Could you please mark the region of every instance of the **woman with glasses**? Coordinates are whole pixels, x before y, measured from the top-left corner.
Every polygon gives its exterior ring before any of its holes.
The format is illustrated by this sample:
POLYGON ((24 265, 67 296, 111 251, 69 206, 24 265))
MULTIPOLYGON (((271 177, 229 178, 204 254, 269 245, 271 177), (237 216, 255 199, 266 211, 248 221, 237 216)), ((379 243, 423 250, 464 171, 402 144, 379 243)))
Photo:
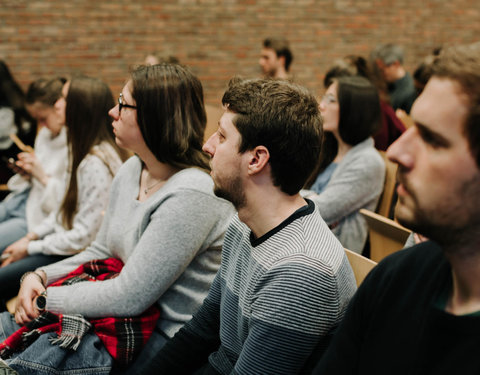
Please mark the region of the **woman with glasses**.
MULTIPOLYGON (((141 67, 134 71, 120 94, 117 105, 109 111, 117 145, 132 151, 135 155, 122 166, 114 180, 102 227, 95 241, 83 252, 61 262, 40 268, 23 279, 15 316, 16 322, 22 325, 36 317, 39 312, 33 307, 34 299, 43 292, 46 297, 45 310, 63 314, 79 314, 88 319, 112 317, 137 317, 153 305, 159 308, 160 317, 150 338, 137 361, 125 373, 142 374, 141 367, 193 314, 203 301, 219 267, 224 234, 234 210, 232 204, 213 195, 213 182, 209 174, 209 157, 201 151, 206 121, 201 82, 187 69, 174 63, 141 67), (88 261, 114 257, 125 264, 116 278, 110 280, 57 287, 45 287, 88 261)), ((33 346, 42 350, 27 348, 20 356, 22 363, 11 360, 10 365, 22 373, 33 373, 36 368, 35 362, 56 370, 89 370, 97 374, 108 374, 114 361, 92 331, 84 337, 75 355, 65 355, 65 351, 49 343, 43 334, 33 346)))
POLYGON ((2 254, 4 258, 0 270, 0 298, 7 299, 17 294, 21 277, 25 272, 34 270, 38 267, 56 262, 81 251, 93 241, 100 227, 108 200, 109 188, 114 175, 122 163, 121 155, 125 152, 120 151, 114 140, 107 111, 113 104, 113 96, 108 86, 98 79, 86 77, 75 77, 63 85, 62 94, 55 104, 55 108, 60 118, 59 123, 65 123, 67 130, 68 168, 64 184, 65 188, 57 198, 57 206, 50 215, 33 228, 23 237, 6 248, 2 254))
POLYGON ((367 224, 358 211, 362 208, 374 210, 383 189, 385 168, 382 158, 375 149, 372 136, 380 127, 380 107, 377 89, 365 78, 357 76, 334 78, 320 103, 320 111, 323 117, 325 134, 324 150, 326 150, 310 187, 310 191, 303 191, 303 195, 313 200, 317 205, 322 216, 344 247, 359 253, 363 250, 367 235, 367 224))

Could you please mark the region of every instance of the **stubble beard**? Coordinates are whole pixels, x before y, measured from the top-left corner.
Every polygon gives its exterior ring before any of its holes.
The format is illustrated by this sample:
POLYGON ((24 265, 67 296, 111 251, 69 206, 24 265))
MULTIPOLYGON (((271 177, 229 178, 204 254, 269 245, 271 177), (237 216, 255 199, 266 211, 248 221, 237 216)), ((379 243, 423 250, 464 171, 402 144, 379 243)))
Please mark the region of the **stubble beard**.
POLYGON ((407 198, 400 197, 396 211, 396 217, 399 223, 415 232, 423 235, 433 240, 443 246, 445 250, 455 252, 455 249, 464 248, 478 241, 480 234, 480 177, 476 176, 462 184, 458 190, 450 196, 444 199, 432 208, 426 208, 422 207, 421 202, 411 190, 409 190, 409 197, 412 203, 410 208, 406 207, 404 209, 410 210, 410 214, 406 213, 402 214, 402 200, 407 198))
POLYGON ((246 205, 246 199, 245 194, 243 190, 243 185, 240 177, 234 177, 225 182, 223 187, 216 182, 214 182, 214 194, 218 197, 225 199, 233 204, 237 211, 242 208, 246 205))

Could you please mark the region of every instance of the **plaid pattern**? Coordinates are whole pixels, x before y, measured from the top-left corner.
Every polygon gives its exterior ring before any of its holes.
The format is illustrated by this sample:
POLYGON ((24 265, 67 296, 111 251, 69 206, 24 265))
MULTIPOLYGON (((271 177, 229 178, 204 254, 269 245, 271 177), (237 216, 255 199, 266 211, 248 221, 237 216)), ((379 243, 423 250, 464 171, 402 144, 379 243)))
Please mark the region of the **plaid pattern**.
MULTIPOLYGON (((117 366, 123 367, 131 363, 149 339, 160 316, 160 311, 156 306, 152 306, 139 316, 131 318, 117 318, 111 317, 87 320, 80 315, 61 315, 45 312, 37 318, 15 332, 0 344, 0 357, 4 359, 9 357, 15 352, 23 350, 32 343, 42 334, 49 332, 57 332, 57 337, 49 339, 51 343, 67 349, 77 350, 82 338, 93 326, 93 330, 101 340, 109 353, 115 361, 117 366)), ((120 260, 113 258, 99 260, 93 260, 79 267, 64 278, 52 283, 49 287, 69 285, 79 282, 92 282, 106 280, 116 277, 124 265, 120 260)))

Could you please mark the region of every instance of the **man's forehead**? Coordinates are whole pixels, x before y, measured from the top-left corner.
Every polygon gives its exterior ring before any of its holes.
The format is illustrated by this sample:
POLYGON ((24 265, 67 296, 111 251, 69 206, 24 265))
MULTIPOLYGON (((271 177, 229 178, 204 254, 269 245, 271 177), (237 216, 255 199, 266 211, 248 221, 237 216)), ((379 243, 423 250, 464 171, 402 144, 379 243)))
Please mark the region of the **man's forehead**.
POLYGON ((463 133, 463 127, 468 111, 468 101, 466 95, 462 93, 459 86, 456 82, 449 79, 434 77, 430 79, 422 93, 415 102, 412 108, 411 115, 414 121, 423 125, 428 128, 440 133, 451 134, 454 132, 463 133))
POLYGON ((268 56, 275 57, 276 55, 276 51, 271 48, 267 48, 263 47, 261 51, 261 55, 263 56, 270 57, 268 56))
POLYGON ((235 114, 232 110, 225 109, 225 111, 219 120, 219 128, 224 131, 229 132, 238 132, 236 128, 233 123, 233 120, 235 116, 235 114))

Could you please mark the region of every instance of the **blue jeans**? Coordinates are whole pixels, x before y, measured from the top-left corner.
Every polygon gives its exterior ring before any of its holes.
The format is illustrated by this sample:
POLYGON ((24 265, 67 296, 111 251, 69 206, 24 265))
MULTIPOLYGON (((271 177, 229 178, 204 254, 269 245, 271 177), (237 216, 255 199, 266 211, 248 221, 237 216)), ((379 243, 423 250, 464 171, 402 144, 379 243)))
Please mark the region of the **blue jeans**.
POLYGON ((8 246, 26 235, 28 231, 26 217, 26 203, 30 189, 26 189, 25 191, 15 194, 6 201, 0 202, 0 253, 4 251, 8 246))
MULTIPOLYGON (((63 349, 56 345, 49 344, 48 337, 56 336, 56 333, 50 333, 41 335, 37 340, 20 353, 15 353, 11 358, 6 361, 9 366, 23 375, 51 375, 60 373, 63 375, 81 375, 86 374, 97 375, 105 375, 109 374, 112 367, 113 360, 96 334, 89 332, 83 338, 79 348, 75 351, 63 349)), ((20 327, 15 322, 11 314, 5 312, 0 315, 0 340, 3 340, 20 327)))
POLYGON ((65 256, 56 256, 40 254, 27 256, 27 257, 3 267, 0 268, 0 299, 7 300, 17 295, 19 290, 19 284, 21 276, 28 271, 33 271, 38 268, 47 265, 57 262, 66 258, 65 256))

